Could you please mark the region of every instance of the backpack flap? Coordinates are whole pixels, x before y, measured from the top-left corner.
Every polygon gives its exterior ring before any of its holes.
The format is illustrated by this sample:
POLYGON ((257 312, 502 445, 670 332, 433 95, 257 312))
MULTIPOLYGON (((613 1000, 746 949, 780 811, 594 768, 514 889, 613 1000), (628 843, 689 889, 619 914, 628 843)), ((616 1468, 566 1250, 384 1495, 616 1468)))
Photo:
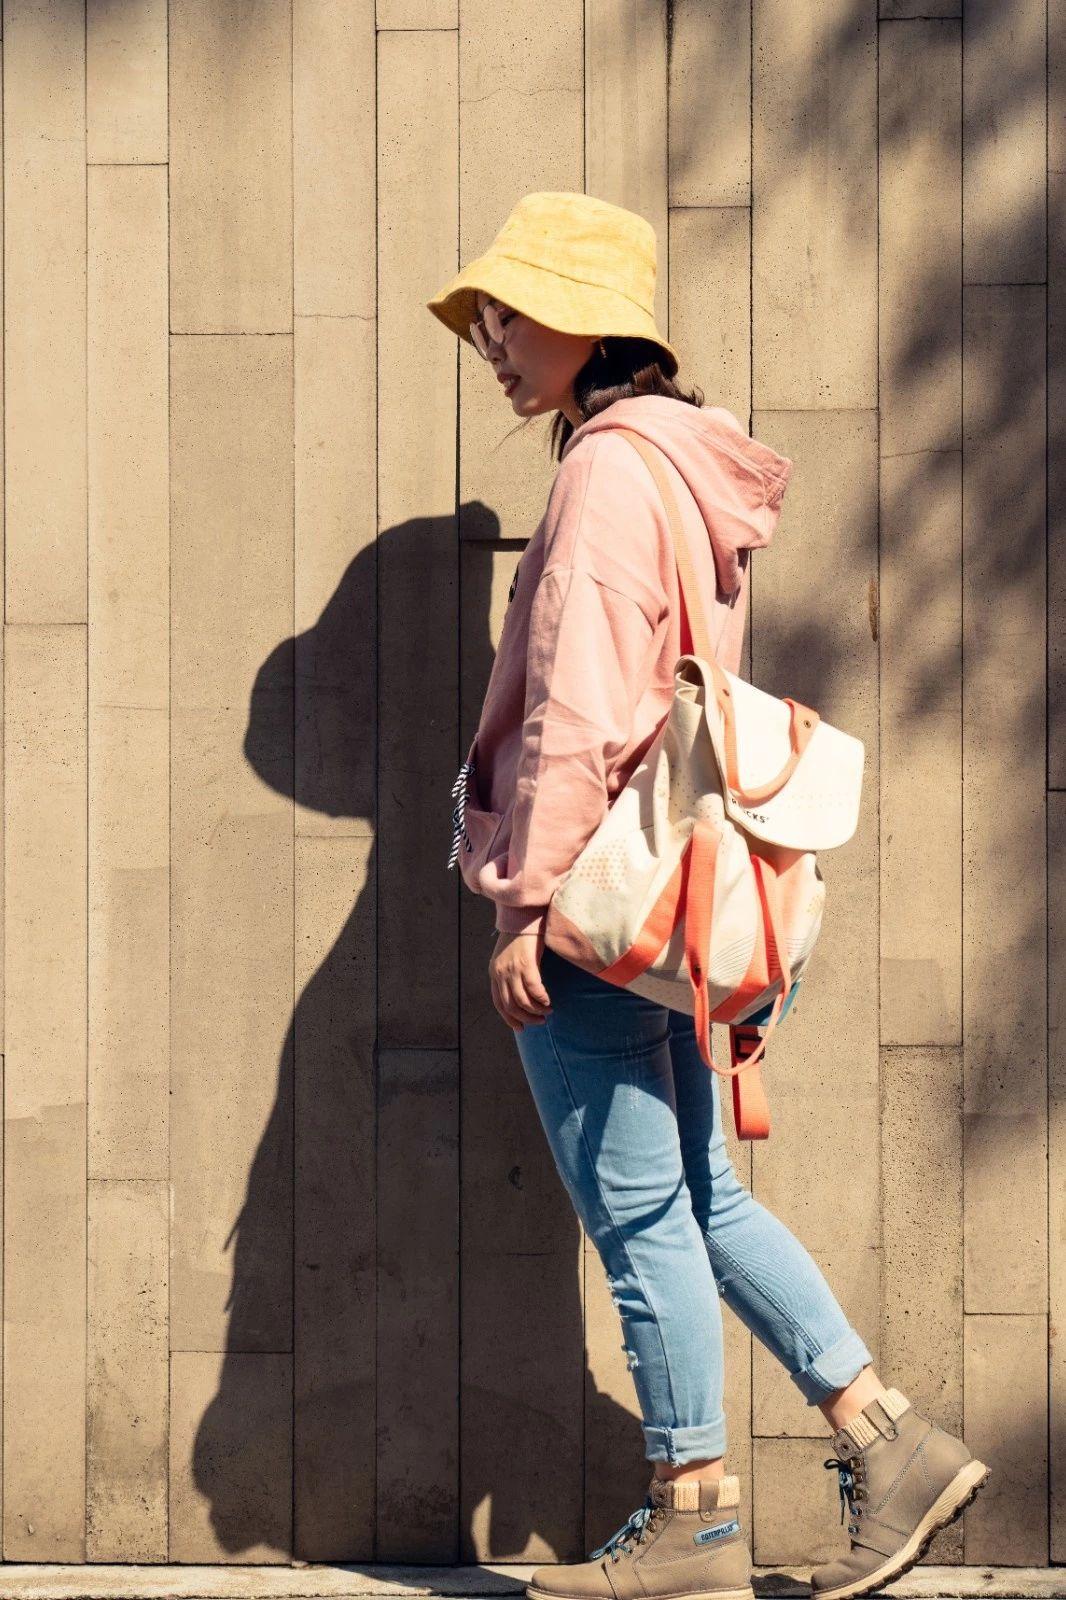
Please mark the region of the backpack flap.
POLYGON ((752 837, 788 848, 813 851, 839 846, 852 837, 858 822, 865 754, 863 741, 815 716, 815 725, 785 782, 768 797, 749 805, 733 791, 728 776, 725 721, 716 690, 716 679, 724 679, 729 691, 735 735, 737 771, 741 793, 770 785, 787 765, 793 752, 794 702, 776 697, 694 654, 680 657, 674 674, 679 691, 690 685, 693 698, 701 704, 720 771, 726 814, 752 837))

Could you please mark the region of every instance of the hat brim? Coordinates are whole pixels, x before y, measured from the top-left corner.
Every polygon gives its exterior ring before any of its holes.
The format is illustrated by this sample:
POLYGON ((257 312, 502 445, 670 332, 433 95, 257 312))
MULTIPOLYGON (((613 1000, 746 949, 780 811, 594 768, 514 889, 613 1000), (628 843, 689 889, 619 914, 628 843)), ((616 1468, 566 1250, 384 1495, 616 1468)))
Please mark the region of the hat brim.
POLYGON ((473 260, 425 305, 450 330, 471 345, 470 323, 478 318, 477 295, 479 290, 550 328, 567 333, 592 336, 644 338, 658 345, 671 359, 675 373, 680 363, 676 351, 662 336, 650 314, 618 291, 564 277, 556 272, 494 252, 473 260))

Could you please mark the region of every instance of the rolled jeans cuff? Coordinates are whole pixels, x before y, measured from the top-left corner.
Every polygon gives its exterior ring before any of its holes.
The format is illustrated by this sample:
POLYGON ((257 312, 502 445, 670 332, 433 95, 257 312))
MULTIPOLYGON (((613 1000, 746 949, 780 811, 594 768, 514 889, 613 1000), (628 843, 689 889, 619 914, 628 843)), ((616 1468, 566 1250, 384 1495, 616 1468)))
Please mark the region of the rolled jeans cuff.
POLYGON ((815 1405, 836 1390, 844 1387, 854 1379, 867 1364, 873 1364, 873 1356, 864 1342, 854 1329, 849 1329, 846 1333, 810 1360, 808 1365, 789 1374, 809 1405, 815 1405))
POLYGON ((724 1456, 726 1452, 726 1425, 724 1415, 717 1422, 681 1427, 642 1425, 648 1461, 665 1460, 674 1466, 695 1460, 713 1460, 724 1456))

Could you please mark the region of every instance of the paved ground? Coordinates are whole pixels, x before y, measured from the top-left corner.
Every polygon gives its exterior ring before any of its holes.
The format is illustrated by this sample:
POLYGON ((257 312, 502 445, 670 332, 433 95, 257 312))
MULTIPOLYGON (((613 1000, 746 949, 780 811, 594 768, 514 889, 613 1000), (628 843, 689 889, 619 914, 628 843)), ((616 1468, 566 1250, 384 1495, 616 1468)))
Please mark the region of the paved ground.
MULTIPOLYGON (((487 1596, 521 1594, 534 1567, 503 1564, 443 1567, 352 1564, 167 1566, 155 1565, 65 1565, 45 1563, 0 1563, 0 1600, 309 1600, 377 1596, 447 1596, 449 1600, 478 1600, 487 1596)), ((905 1600, 939 1600, 943 1597, 1019 1597, 1023 1600, 1066 1600, 1066 1566, 1035 1568, 934 1566, 925 1563, 885 1589, 885 1594, 905 1600)), ((757 1596, 809 1596, 808 1569, 755 1568, 753 1583, 757 1596)))

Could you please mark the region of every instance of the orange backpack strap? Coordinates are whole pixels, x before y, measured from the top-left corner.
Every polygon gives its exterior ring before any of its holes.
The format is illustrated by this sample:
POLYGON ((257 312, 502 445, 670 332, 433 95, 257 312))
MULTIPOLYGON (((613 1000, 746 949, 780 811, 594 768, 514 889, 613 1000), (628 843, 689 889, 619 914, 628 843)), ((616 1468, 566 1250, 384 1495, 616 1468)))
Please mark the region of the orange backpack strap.
POLYGON ((670 938, 684 908, 688 869, 688 849, 687 845, 674 870, 648 914, 634 944, 612 963, 598 972, 600 978, 624 987, 650 967, 670 938))
POLYGON ((621 957, 597 974, 603 979, 624 986, 650 967, 684 914, 686 955, 694 1001, 695 1036, 704 1063, 721 1076, 732 1078, 734 1123, 740 1139, 767 1138, 770 1130, 769 1108, 758 1065, 792 988, 787 959, 782 960, 783 934, 777 913, 776 874, 763 858, 752 855, 762 914, 758 920, 755 946, 745 979, 731 997, 710 1012, 707 974, 702 970, 701 953, 709 949, 716 863, 722 833, 709 820, 699 818, 674 870, 649 913, 636 941, 621 957), (775 1000, 764 1037, 753 1023, 731 1023, 729 1018, 765 990, 774 972, 781 973, 785 986, 775 1000), (710 1035, 711 1020, 730 1023, 731 1066, 719 1066, 713 1059, 710 1035))
POLYGON ((758 888, 762 911, 751 963, 744 981, 733 997, 715 1010, 713 1020, 729 1022, 730 1026, 732 1069, 714 1069, 733 1077, 733 1097, 734 1119, 738 1137, 744 1139, 769 1137, 769 1110, 761 1078, 760 1063, 770 1038, 782 1014, 791 990, 792 982, 783 926, 780 919, 776 872, 766 858, 753 853, 751 858, 758 888), (773 1004, 764 1035, 760 1038, 755 1024, 731 1022, 737 1011, 743 1009, 753 990, 759 992, 776 976, 781 978, 782 987, 773 1004))

